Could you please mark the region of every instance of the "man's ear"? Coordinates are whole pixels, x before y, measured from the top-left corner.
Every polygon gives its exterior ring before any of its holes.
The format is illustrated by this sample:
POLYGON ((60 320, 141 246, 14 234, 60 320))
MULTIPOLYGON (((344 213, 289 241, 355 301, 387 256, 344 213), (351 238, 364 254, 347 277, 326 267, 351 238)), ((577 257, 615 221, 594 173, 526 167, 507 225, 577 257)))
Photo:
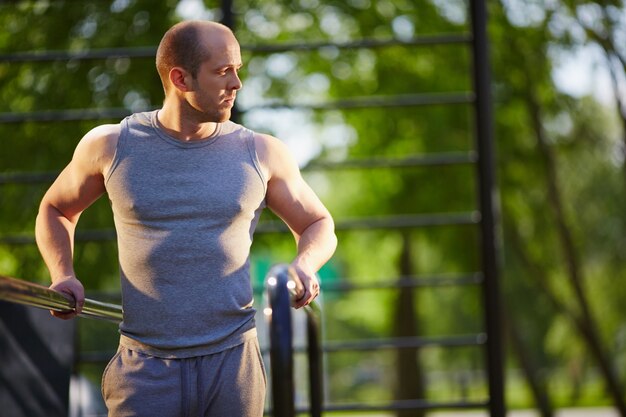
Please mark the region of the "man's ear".
POLYGON ((169 79, 171 84, 177 89, 182 92, 187 92, 191 91, 191 75, 181 67, 173 67, 169 73, 169 79))

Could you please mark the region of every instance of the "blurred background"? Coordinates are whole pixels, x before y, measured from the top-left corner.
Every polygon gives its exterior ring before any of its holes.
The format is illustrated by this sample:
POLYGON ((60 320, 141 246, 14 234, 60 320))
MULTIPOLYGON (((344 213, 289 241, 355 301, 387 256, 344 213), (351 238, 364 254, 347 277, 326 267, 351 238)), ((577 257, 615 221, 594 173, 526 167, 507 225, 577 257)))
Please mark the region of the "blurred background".
MULTIPOLYGON (((548 417, 565 408, 599 409, 607 415, 626 417, 626 272, 626 7, 622 1, 502 0, 487 1, 496 191, 495 252, 481 250, 474 83, 470 6, 464 0, 170 0, 157 2, 145 0, 0 1, 0 273, 47 285, 49 277, 35 245, 33 229, 39 201, 55 176, 67 164, 78 141, 88 130, 102 123, 115 123, 132 112, 159 108, 164 94, 154 66, 154 52, 162 35, 172 24, 185 19, 208 19, 228 23, 239 38, 245 63, 235 119, 253 130, 269 133, 283 140, 297 157, 305 177, 333 213, 338 227, 339 247, 335 256, 320 272, 323 291, 326 403, 337 415, 424 416, 456 404, 481 409, 489 399, 489 364, 485 353, 486 317, 495 316, 502 343, 506 408, 548 417), (484 257, 497 264, 498 302, 491 306, 484 294, 484 257), (384 407, 420 398, 425 408, 384 407), (349 410, 350 403, 364 405, 362 411, 349 410)), ((77 234, 75 267, 91 298, 119 303, 119 279, 115 237, 108 200, 103 197, 82 216, 77 234)), ((119 342, 115 325, 80 319, 77 324, 72 384, 74 415, 96 415, 103 412, 99 400, 100 374, 119 342)), ((292 239, 269 212, 264 214, 252 250, 253 283, 261 311, 263 278, 273 263, 290 261, 295 249, 292 239)))

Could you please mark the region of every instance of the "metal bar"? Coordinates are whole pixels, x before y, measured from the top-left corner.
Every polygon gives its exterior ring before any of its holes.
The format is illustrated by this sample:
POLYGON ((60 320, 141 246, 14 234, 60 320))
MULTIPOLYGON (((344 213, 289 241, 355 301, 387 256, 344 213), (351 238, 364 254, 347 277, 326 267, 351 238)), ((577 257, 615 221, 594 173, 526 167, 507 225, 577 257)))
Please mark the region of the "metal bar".
MULTIPOLYGON (((220 22, 231 29, 232 31, 236 31, 236 15, 233 9, 233 0, 221 0, 221 8, 222 16, 220 22)), ((241 111, 239 108, 238 102, 235 102, 231 110, 231 121, 237 123, 241 123, 241 111)))
MULTIPOLYGON (((341 49, 362 49, 382 48, 394 46, 423 46, 461 44, 466 44, 472 41, 472 34, 461 33, 453 34, 426 35, 407 40, 391 39, 364 39, 345 42, 315 41, 307 43, 285 43, 278 45, 241 45, 242 50, 257 53, 273 53, 293 51, 312 51, 331 47, 341 49)), ((93 50, 75 51, 60 50, 54 51, 28 51, 0 54, 0 62, 14 63, 25 62, 72 61, 92 60, 114 58, 154 58, 157 48, 153 45, 143 47, 107 48, 93 50)), ((231 25, 224 18, 223 23, 229 26, 231 25)))
POLYGON ((385 404, 336 404, 327 405, 324 409, 327 411, 387 411, 410 410, 423 410, 446 409, 459 409, 484 408, 488 405, 488 401, 467 401, 445 402, 435 402, 419 399, 412 400, 400 400, 385 404))
POLYGON ((322 417, 322 409, 324 402, 323 391, 323 370, 321 340, 321 324, 319 315, 315 314, 307 314, 306 327, 307 325, 307 351, 309 379, 309 404, 311 417, 322 417))
MULTIPOLYGON (((116 233, 114 229, 108 229, 106 230, 100 230, 80 231, 75 233, 75 240, 82 242, 91 242, 114 241, 116 238, 116 233)), ((0 244, 11 245, 31 245, 36 243, 34 235, 27 235, 8 235, 0 236, 0 244)))
POLYGON ((59 172, 22 172, 4 173, 0 173, 0 185, 17 184, 32 184, 49 183, 53 181, 58 176, 59 172))
POLYGON ((274 268, 269 271, 266 280, 266 289, 268 296, 269 310, 270 358, 273 415, 277 417, 295 417, 295 409, 294 405, 295 393, 293 370, 293 359, 291 307, 291 299, 288 288, 289 276, 287 270, 274 268))
MULTIPOLYGON (((377 282, 359 283, 355 283, 343 280, 339 282, 330 282, 324 283, 323 289, 325 293, 330 292, 342 292, 385 289, 395 290, 403 288, 443 287, 452 286, 469 286, 482 284, 483 276, 480 272, 457 275, 444 274, 429 276, 415 276, 391 277, 377 282)), ((257 294, 263 292, 265 288, 256 286, 252 289, 257 294)))
POLYGON ((419 348, 432 346, 445 347, 463 347, 480 346, 485 345, 488 336, 484 333, 470 335, 431 337, 404 337, 380 339, 345 341, 328 341, 323 346, 323 351, 328 353, 342 351, 370 351, 388 349, 398 349, 419 348))
MULTIPOLYGON (((263 109, 299 109, 322 110, 351 109, 399 107, 437 105, 470 104, 474 102, 474 94, 470 92, 443 92, 441 93, 409 94, 404 95, 373 97, 358 97, 322 103, 303 103, 271 102, 263 103, 239 110, 240 113, 263 109)), ((57 122, 114 119, 121 119, 131 114, 130 110, 122 108, 106 108, 104 109, 84 109, 48 110, 14 113, 0 113, 0 123, 45 122, 57 122)), ((155 109, 143 109, 147 111, 155 109)))
MULTIPOLYGON (((75 309, 75 301, 67 298, 60 293, 41 285, 13 278, 0 275, 0 299, 11 302, 39 308, 52 310, 61 312, 75 309)), ((121 306, 89 299, 85 299, 85 303, 82 312, 78 316, 83 317, 97 319, 118 323, 123 319, 123 312, 121 306)))
MULTIPOLYGON (((302 168, 302 172, 324 170, 362 169, 383 168, 390 169, 397 168, 404 168, 428 166, 440 166, 474 164, 477 160, 477 153, 473 151, 467 152, 446 152, 412 156, 404 158, 377 158, 355 159, 340 161, 314 161, 302 168)), ((20 172, 0 173, 0 185, 13 184, 27 184, 50 183, 58 176, 59 172, 20 172)))
POLYGON ((359 40, 342 42, 320 41, 316 41, 305 43, 284 43, 277 45, 250 45, 242 46, 243 49, 253 52, 270 53, 296 51, 309 51, 327 48, 350 49, 366 49, 383 48, 395 46, 428 46, 439 45, 466 44, 472 41, 471 34, 462 33, 454 34, 425 35, 406 40, 394 39, 363 39, 359 40))
POLYGON ((317 170, 369 169, 376 168, 404 168, 428 166, 438 166, 474 164, 477 160, 477 156, 476 152, 470 151, 468 152, 445 152, 429 154, 415 155, 403 158, 373 158, 351 159, 340 161, 313 161, 301 169, 303 172, 317 170))
POLYGON ((244 110, 248 112, 260 109, 296 109, 325 110, 348 109, 378 108, 438 105, 471 104, 475 101, 473 92, 441 92, 439 93, 407 94, 391 96, 357 97, 350 98, 323 103, 305 103, 271 102, 261 103, 257 105, 250 106, 244 110))
MULTIPOLYGON (((476 211, 466 213, 445 213, 387 216, 343 220, 336 223, 336 230, 342 231, 361 230, 414 228, 440 226, 451 226, 474 225, 480 223, 480 214, 476 211)), ((76 241, 110 241, 116 239, 116 232, 112 229, 76 232, 76 241)), ((279 233, 288 233, 289 230, 282 221, 268 221, 257 225, 256 233, 262 234, 279 233)), ((0 244, 17 245, 27 245, 35 243, 35 238, 31 235, 1 235, 0 244)))
POLYGON ((480 222, 480 216, 478 212, 470 212, 466 213, 440 213, 426 214, 386 216, 344 220, 337 223, 336 230, 353 230, 364 229, 368 230, 377 229, 390 229, 435 226, 469 225, 473 225, 480 222))
POLYGON ((41 62, 68 61, 75 61, 92 60, 114 58, 154 58, 156 54, 156 47, 151 46, 147 47, 106 48, 78 51, 59 50, 37 51, 28 51, 0 54, 0 63, 41 62))
POLYGON ((324 284, 324 292, 341 292, 366 290, 389 289, 395 290, 403 288, 437 287, 450 286, 465 286, 482 284, 483 278, 482 273, 475 273, 466 275, 452 276, 445 275, 434 277, 409 276, 396 278, 391 278, 381 282, 374 282, 359 284, 345 281, 341 282, 330 282, 324 284))
POLYGON ((132 113, 129 109, 119 108, 108 108, 104 109, 78 109, 56 110, 46 110, 29 112, 13 113, 0 113, 0 123, 4 124, 30 122, 57 122, 80 121, 85 121, 111 119, 122 119, 132 113))
POLYGON ((491 95, 491 81, 489 51, 487 32, 487 16, 485 0, 470 0, 471 23, 474 35, 472 46, 474 81, 474 89, 476 93, 475 111, 476 131, 476 146, 479 156, 477 167, 479 180, 479 204, 482 220, 480 225, 481 237, 481 252, 484 275, 483 292, 485 305, 484 314, 485 327, 488 335, 486 347, 486 360, 489 377, 490 416, 494 417, 505 416, 503 356, 501 327, 500 318, 502 317, 500 305, 498 267, 500 256, 498 236, 496 232, 497 222, 497 209, 493 146, 491 95))
MULTIPOLYGON (((269 319, 270 339, 270 351, 272 390, 273 412, 274 417, 291 417, 295 416, 294 394, 293 361, 294 348, 292 342, 293 336, 291 316, 291 306, 301 293, 303 289, 301 281, 292 267, 285 264, 279 264, 271 268, 266 277, 265 287, 267 292, 269 306, 266 310, 266 315, 269 319)), ((321 416, 323 387, 322 382, 322 352, 320 336, 320 306, 314 301, 303 308, 307 316, 307 326, 310 399, 311 415, 315 417, 321 416)))
MULTIPOLYGON (((444 213, 401 215, 393 215, 373 217, 366 217, 355 219, 347 219, 336 221, 335 229, 339 231, 387 229, 417 228, 421 227, 442 226, 474 225, 480 222, 480 212, 467 212, 465 213, 444 213)), ((284 233, 289 231, 287 227, 281 221, 267 221, 258 225, 257 232, 262 233, 284 233)))

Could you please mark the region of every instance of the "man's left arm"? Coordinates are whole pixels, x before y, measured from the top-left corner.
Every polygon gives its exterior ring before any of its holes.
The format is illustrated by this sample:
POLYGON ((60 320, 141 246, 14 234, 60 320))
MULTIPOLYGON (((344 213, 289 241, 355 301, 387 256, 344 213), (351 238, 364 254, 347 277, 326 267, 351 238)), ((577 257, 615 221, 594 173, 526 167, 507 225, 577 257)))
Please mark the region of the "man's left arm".
POLYGON ((295 307, 299 308, 310 303, 319 293, 319 283, 315 274, 332 257, 337 245, 337 240, 334 229, 334 223, 330 213, 315 193, 302 177, 296 161, 282 142, 271 136, 258 134, 255 138, 259 158, 268 182, 266 199, 268 207, 286 223, 292 232, 297 244, 297 255, 292 263, 304 286, 305 292, 301 298, 296 302, 295 307))

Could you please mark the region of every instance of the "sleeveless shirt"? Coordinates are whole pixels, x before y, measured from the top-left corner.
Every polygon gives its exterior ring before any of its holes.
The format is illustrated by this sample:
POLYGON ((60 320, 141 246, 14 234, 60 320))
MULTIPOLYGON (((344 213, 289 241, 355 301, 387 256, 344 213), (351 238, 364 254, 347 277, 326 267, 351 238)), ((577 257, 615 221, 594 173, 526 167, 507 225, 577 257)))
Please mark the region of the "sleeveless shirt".
POLYGON ((180 358, 210 354, 235 346, 256 335, 252 291, 249 272, 249 254, 255 228, 265 204, 266 182, 261 170, 255 148, 252 131, 230 121, 218 124, 216 132, 209 138, 188 142, 177 140, 158 128, 157 111, 130 115, 121 122, 121 131, 112 165, 105 177, 105 185, 112 207, 117 236, 124 317, 120 326, 121 344, 127 348, 160 357, 180 358))

